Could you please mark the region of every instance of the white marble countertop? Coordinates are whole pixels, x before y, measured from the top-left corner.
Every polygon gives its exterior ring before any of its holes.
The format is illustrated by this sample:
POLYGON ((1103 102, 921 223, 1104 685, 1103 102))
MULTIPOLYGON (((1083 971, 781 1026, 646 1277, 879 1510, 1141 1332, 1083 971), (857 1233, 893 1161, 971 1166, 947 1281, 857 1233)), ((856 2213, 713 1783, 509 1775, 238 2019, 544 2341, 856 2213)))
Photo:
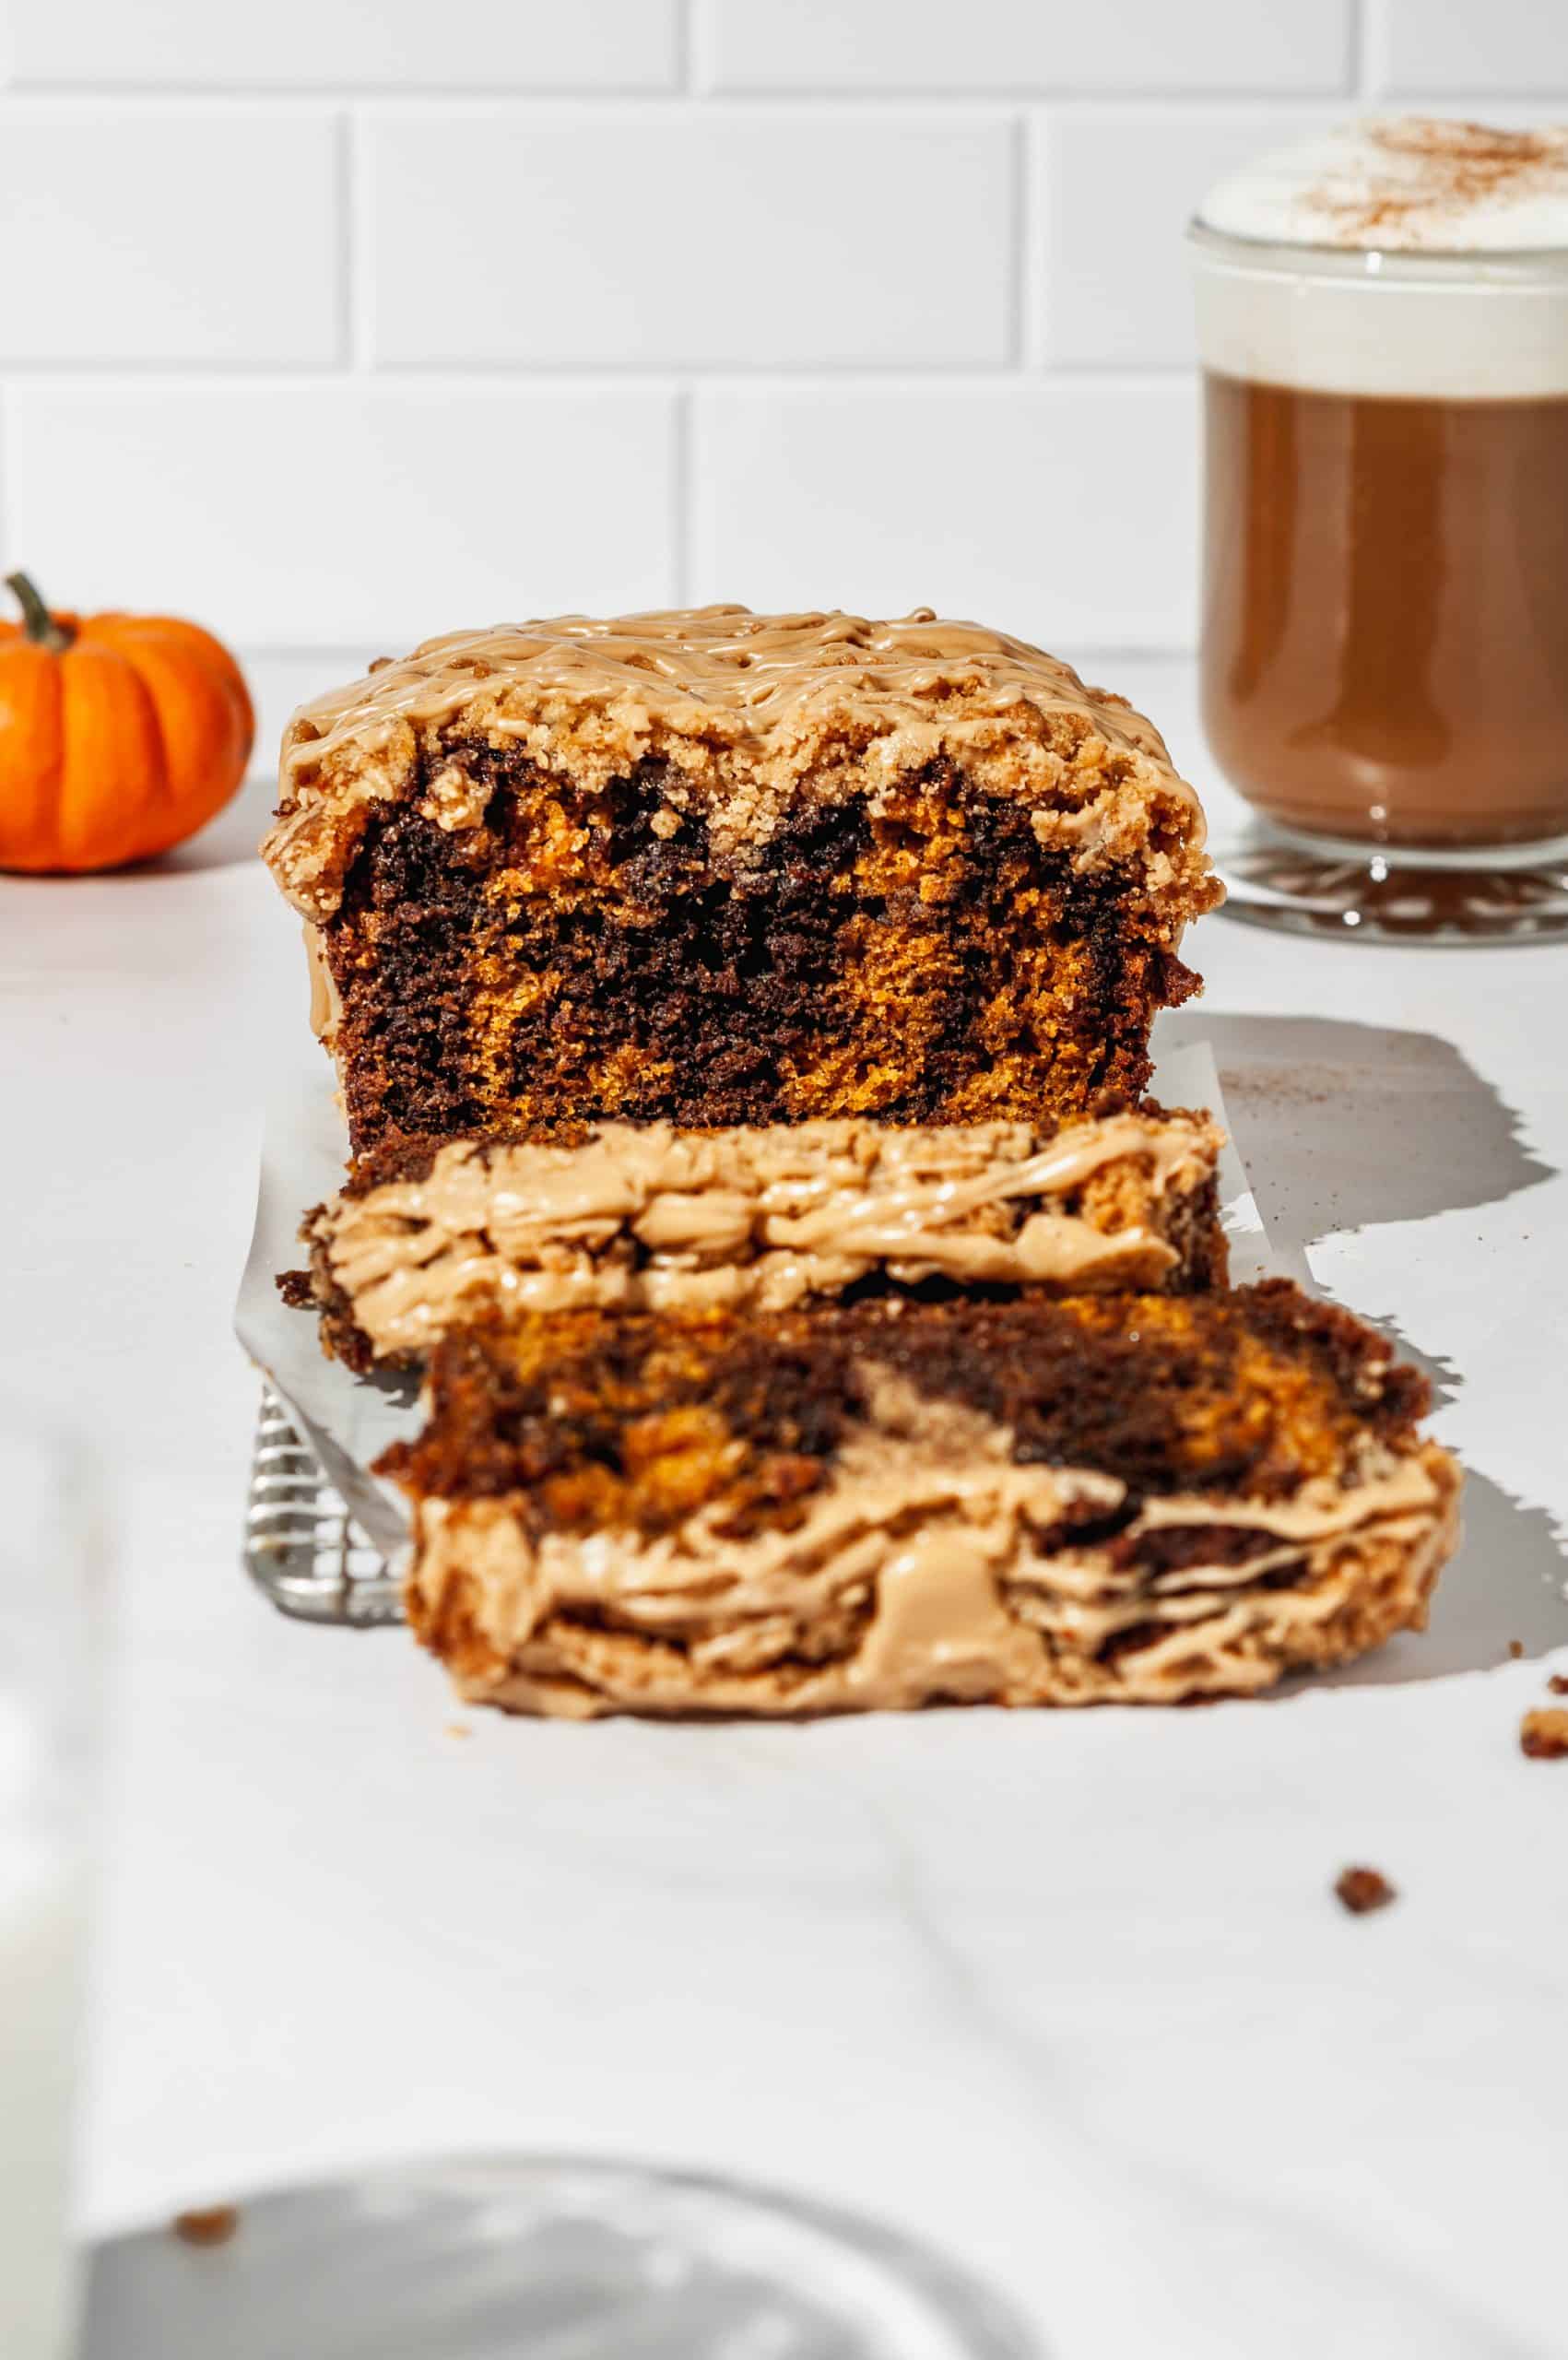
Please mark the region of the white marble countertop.
MULTIPOLYGON (((360 1635, 288 1624, 249 1593, 236 1562, 256 1389, 228 1326, 254 1191, 262 1064, 305 1011, 296 929, 242 843, 247 811, 164 871, 68 883, 0 880, 8 1287, 1 1377, 96 1437, 120 1545, 109 1860, 97 1976, 85 2208, 95 2231, 336 2165, 460 2150, 565 2149, 723 2167, 852 2202, 932 2237, 1008 2290, 1061 2360, 1224 2354, 1556 2354, 1568 2340, 1559 2255, 1568 2072, 1568 1766, 1525 1761, 1516 1730, 1568 1629, 1548 1519, 1568 1516, 1566 951, 1408 951, 1290 942, 1215 919, 1188 946, 1208 992, 1186 1024, 1210 1028, 1244 1113, 1252 1017, 1294 1068, 1303 1162, 1279 1179, 1320 1280, 1463 1375, 1437 1425, 1484 1480, 1456 1643, 1471 1670, 1174 1715, 940 1716, 787 1730, 548 1727, 455 1716, 441 1677, 398 1633, 360 1635), (1381 1867, 1401 1889, 1396 1908, 1352 1920, 1328 1889, 1350 1860, 1381 1867), (706 1752, 715 1774, 697 1813, 686 1773, 706 1752), (1515 1600, 1530 1656, 1505 1660, 1515 1600), (576 1773, 563 1810, 553 1770, 570 1751, 576 1773)), ((1186 667, 1093 659, 1161 721, 1190 773, 1206 781, 1186 667)))

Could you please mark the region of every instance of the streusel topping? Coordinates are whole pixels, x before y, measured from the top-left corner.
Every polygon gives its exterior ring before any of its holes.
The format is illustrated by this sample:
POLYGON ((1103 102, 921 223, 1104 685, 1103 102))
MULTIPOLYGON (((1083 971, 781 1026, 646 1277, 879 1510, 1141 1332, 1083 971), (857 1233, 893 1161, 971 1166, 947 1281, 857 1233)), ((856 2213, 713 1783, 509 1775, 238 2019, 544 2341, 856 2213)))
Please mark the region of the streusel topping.
POLYGON ((1042 840, 1061 841, 1085 867, 1130 858, 1147 866, 1157 892, 1180 883, 1198 909, 1212 904, 1201 810, 1152 725, 1118 697, 1086 686, 1069 666, 1009 635, 921 609, 886 622, 836 611, 765 617, 736 605, 604 619, 573 616, 444 636, 301 708, 284 736, 279 818, 262 849, 286 893, 307 916, 330 916, 371 805, 407 799, 446 832, 480 826, 493 786, 489 756, 523 765, 592 795, 651 762, 663 766, 668 806, 654 832, 674 832, 686 813, 700 813, 720 853, 766 844, 785 811, 805 797, 824 806, 888 793, 938 759, 954 762, 979 794, 1020 799, 1037 808, 1042 840))

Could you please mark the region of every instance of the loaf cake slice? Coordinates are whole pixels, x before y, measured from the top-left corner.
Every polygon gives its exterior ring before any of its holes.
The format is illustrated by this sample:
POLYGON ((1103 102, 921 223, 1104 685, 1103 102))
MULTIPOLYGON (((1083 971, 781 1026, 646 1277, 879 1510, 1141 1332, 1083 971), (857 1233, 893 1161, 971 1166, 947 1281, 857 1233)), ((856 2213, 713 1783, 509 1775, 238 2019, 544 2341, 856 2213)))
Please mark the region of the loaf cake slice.
POLYGON ((886 623, 836 612, 769 617, 721 607, 607 620, 570 617, 440 639, 297 714, 284 739, 279 811, 263 849, 280 887, 307 921, 316 1023, 336 1060, 356 1153, 384 1140, 619 1119, 709 1127, 866 1116, 911 1124, 1057 1120, 1135 1104, 1148 1082, 1150 1019, 1196 987, 1177 952, 1185 923, 1218 902, 1198 804, 1149 723, 1048 655, 1003 633, 917 612, 886 623))
POLYGON ((1427 1386, 1361 1323, 1279 1280, 1229 1293, 826 1304, 776 1314, 542 1314, 452 1334, 433 1356, 427 1430, 381 1462, 411 1499, 416 1540, 407 1595, 410 1622, 469 1700, 578 1717, 613 1711, 779 1715, 978 1700, 1008 1705, 1155 1702, 1256 1691, 1294 1668, 1333 1664, 1423 1622, 1428 1591, 1455 1541, 1458 1469, 1417 1431, 1427 1386))
POLYGON ((1222 1136, 1206 1115, 1143 1111, 1053 1127, 1012 1124, 912 1128, 848 1119, 748 1129, 682 1131, 666 1125, 595 1124, 572 1144, 499 1139, 389 1143, 361 1160, 346 1188, 305 1218, 310 1267, 283 1282, 289 1301, 319 1309, 324 1347, 354 1369, 419 1362, 443 1333, 489 1311, 786 1308, 807 1299, 905 1289, 1187 1290, 1223 1283, 1226 1253, 1217 1204, 1216 1161, 1222 1136))

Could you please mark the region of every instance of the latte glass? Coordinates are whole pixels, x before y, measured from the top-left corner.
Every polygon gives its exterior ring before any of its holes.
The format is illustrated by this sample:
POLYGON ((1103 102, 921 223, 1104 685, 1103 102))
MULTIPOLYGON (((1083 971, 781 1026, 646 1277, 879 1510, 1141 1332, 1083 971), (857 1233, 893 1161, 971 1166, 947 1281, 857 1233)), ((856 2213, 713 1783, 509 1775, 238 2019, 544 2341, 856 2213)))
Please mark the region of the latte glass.
MULTIPOLYGON (((1476 233, 1477 205, 1461 142, 1495 139, 1507 159, 1528 135, 1482 134, 1472 125, 1389 126, 1387 134, 1453 134, 1461 161, 1443 144, 1442 201, 1426 202, 1430 154, 1392 149, 1415 195, 1383 203, 1386 223, 1368 219, 1381 182, 1347 183, 1343 158, 1320 224, 1296 187, 1286 204, 1260 167, 1253 198, 1210 206, 1224 221, 1343 235, 1347 187, 1371 189, 1352 232, 1388 242, 1348 246, 1237 233, 1201 216, 1189 231, 1205 394, 1205 537, 1201 673, 1205 726, 1217 764, 1257 815, 1253 832, 1219 851, 1234 914, 1299 929, 1479 939, 1568 932, 1568 246, 1441 252, 1432 238, 1476 233), (1413 223, 1427 243, 1406 251, 1413 223)), ((1560 203, 1568 241, 1568 160, 1550 148, 1515 215, 1539 236, 1560 203)), ((1510 182, 1500 165, 1489 189, 1481 229, 1497 236, 1510 182)))

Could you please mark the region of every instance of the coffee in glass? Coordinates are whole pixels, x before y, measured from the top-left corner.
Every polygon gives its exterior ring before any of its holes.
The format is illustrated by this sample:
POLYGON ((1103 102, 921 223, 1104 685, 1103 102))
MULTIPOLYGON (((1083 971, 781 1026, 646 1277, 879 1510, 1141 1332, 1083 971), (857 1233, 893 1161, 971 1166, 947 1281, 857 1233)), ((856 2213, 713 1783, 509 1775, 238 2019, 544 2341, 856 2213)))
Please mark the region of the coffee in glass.
POLYGON ((1249 168, 1211 193, 1190 230, 1206 407, 1203 697, 1206 729, 1218 763, 1260 817, 1256 834, 1221 857, 1236 914, 1301 927, 1480 938, 1568 930, 1568 132, 1506 133, 1471 124, 1405 120, 1360 125, 1249 168))

